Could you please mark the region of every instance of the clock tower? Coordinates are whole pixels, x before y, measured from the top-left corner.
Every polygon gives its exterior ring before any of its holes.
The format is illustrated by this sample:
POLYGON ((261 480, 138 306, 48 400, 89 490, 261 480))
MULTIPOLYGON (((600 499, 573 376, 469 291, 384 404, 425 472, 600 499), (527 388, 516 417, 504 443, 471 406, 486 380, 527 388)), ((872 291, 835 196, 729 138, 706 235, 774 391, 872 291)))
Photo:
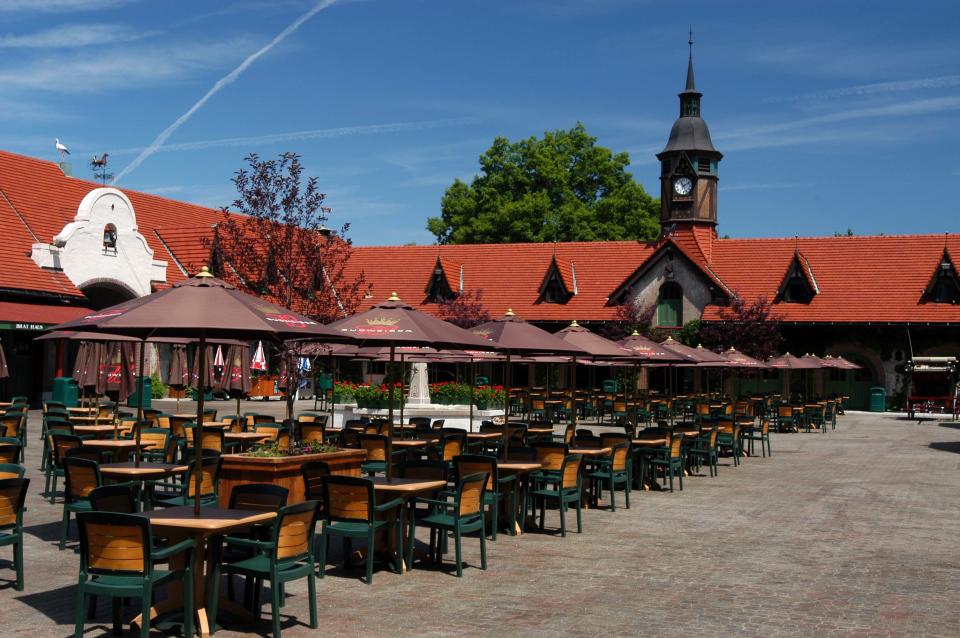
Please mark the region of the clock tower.
POLYGON ((684 91, 680 93, 680 113, 672 128, 666 147, 656 156, 660 160, 661 202, 661 224, 664 232, 678 228, 700 226, 710 228, 714 233, 717 222, 717 195, 718 165, 723 155, 713 146, 707 125, 701 116, 701 93, 696 90, 692 57, 692 36, 691 32, 686 85, 684 91))

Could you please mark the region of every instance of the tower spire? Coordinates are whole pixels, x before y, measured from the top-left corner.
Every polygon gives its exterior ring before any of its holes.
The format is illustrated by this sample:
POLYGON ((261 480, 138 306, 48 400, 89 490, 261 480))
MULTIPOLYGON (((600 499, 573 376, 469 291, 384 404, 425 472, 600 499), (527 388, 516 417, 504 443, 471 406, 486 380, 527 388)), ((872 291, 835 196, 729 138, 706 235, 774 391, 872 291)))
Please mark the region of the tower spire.
POLYGON ((692 47, 693 43, 692 34, 692 24, 689 31, 688 46, 689 46, 688 63, 688 67, 686 81, 685 91, 696 91, 694 76, 694 71, 692 57, 692 47))

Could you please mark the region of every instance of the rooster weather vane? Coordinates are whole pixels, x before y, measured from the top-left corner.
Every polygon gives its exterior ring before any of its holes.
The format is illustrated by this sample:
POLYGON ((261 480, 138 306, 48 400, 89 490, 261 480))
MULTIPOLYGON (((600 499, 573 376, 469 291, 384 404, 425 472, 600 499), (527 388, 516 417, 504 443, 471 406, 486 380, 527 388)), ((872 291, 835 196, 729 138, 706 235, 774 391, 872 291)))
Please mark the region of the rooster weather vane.
POLYGON ((94 175, 95 180, 99 180, 105 186, 106 180, 112 180, 114 176, 113 174, 107 172, 108 157, 108 153, 104 152, 100 157, 94 156, 91 158, 90 165, 94 175))

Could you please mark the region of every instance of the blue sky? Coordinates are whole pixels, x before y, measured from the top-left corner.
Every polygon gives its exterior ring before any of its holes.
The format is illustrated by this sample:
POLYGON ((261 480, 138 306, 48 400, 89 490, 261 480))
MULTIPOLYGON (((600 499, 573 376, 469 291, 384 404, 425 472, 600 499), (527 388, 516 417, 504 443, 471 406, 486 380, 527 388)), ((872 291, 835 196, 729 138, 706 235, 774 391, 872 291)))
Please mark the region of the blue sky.
POLYGON ((732 236, 824 235, 852 228, 856 234, 960 232, 956 193, 960 184, 960 40, 956 36, 960 4, 953 2, 845 2, 558 0, 214 0, 0 0, 0 148, 53 160, 55 136, 71 147, 75 174, 88 176, 87 157, 109 150, 113 173, 125 173, 118 185, 212 206, 228 205, 235 196, 230 178, 250 151, 267 157, 289 149, 302 154, 309 174, 316 175, 334 211, 331 226, 350 221, 357 244, 433 243, 425 218, 439 213, 440 196, 454 178, 470 179, 478 158, 497 134, 517 139, 582 122, 603 146, 631 153, 633 174, 651 193, 659 192, 654 154, 662 148, 677 110, 686 66, 688 24, 693 23, 697 82, 715 145, 726 155, 720 166, 719 231, 732 236), (178 126, 156 151, 131 168, 139 154, 231 72, 235 75, 178 126), (307 15, 301 26, 272 46, 270 42, 307 15))

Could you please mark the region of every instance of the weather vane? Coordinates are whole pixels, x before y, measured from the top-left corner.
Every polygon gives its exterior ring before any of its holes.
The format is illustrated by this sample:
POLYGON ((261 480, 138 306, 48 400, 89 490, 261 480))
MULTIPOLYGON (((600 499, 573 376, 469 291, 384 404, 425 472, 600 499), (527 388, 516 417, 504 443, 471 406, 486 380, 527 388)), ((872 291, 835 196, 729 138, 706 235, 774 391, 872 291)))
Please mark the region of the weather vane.
POLYGON ((94 156, 91 159, 90 165, 96 180, 100 180, 104 187, 107 180, 112 180, 114 176, 113 174, 107 172, 108 157, 108 153, 104 152, 100 157, 94 156))

